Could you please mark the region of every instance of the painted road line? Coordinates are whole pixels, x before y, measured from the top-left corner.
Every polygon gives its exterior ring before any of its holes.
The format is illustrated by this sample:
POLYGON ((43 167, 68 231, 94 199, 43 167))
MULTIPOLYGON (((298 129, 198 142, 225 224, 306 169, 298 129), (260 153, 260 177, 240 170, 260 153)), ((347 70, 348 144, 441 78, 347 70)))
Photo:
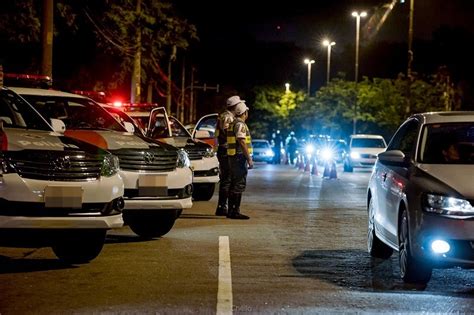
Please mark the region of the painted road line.
POLYGON ((218 283, 217 306, 217 315, 232 314, 233 301, 232 292, 231 264, 230 255, 229 236, 219 236, 219 266, 218 283))

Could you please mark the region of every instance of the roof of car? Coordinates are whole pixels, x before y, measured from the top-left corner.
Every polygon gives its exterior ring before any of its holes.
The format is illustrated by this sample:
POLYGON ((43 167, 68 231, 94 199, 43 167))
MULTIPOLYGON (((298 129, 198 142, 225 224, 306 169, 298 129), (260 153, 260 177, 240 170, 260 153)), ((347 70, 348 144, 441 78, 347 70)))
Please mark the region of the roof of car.
POLYGON ((384 138, 380 135, 370 134, 355 134, 351 135, 351 138, 379 138, 383 139, 384 138))
POLYGON ((15 87, 9 87, 10 89, 19 94, 28 95, 35 95, 48 96, 69 97, 83 98, 90 99, 86 97, 76 94, 60 91, 56 90, 44 89, 33 88, 15 87))
POLYGON ((429 112, 416 114, 411 117, 421 118, 424 124, 437 123, 465 122, 467 121, 471 122, 474 121, 474 111, 447 111, 443 112, 429 112))
POLYGON ((264 139, 252 139, 252 142, 270 142, 268 140, 264 139))

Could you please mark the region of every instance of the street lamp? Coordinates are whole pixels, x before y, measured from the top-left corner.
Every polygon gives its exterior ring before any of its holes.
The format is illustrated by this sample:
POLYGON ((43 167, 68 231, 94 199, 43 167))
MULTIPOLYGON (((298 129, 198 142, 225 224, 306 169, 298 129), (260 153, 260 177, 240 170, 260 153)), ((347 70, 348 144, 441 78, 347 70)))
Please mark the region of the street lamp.
POLYGON ((355 81, 357 84, 358 80, 359 58, 359 52, 360 24, 360 19, 361 17, 365 17, 367 16, 367 12, 363 11, 364 12, 360 12, 354 11, 353 13, 352 11, 352 16, 356 18, 356 43, 355 62, 355 81))
POLYGON ((328 55, 327 60, 327 84, 329 83, 330 75, 330 65, 331 47, 334 46, 336 43, 334 41, 324 40, 323 43, 324 46, 327 46, 328 55))
POLYGON ((310 91, 311 73, 311 65, 316 62, 314 60, 306 59, 305 58, 304 63, 308 65, 307 83, 307 90, 308 98, 310 95, 310 91))
POLYGON ((290 92, 290 84, 289 83, 285 83, 285 88, 286 88, 285 92, 288 93, 290 92))
MULTIPOLYGON (((363 11, 364 12, 360 12, 354 11, 353 13, 352 11, 352 16, 356 18, 356 42, 355 47, 356 45, 355 54, 355 84, 357 85, 358 81, 359 63, 359 49, 360 27, 360 19, 361 17, 365 17, 367 16, 367 12, 363 11)), ((357 119, 355 114, 353 120, 353 134, 356 134, 357 130, 357 119)), ((354 109, 354 114, 356 113, 357 108, 357 99, 355 100, 354 109)))

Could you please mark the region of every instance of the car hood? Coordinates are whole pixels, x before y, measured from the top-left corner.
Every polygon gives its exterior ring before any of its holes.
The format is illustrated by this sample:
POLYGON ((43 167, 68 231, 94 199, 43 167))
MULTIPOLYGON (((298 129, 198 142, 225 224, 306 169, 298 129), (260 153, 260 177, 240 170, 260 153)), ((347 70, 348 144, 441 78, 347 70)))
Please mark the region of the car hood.
POLYGON ((457 165, 435 164, 421 164, 417 166, 425 172, 449 186, 463 195, 466 199, 474 199, 474 187, 472 184, 472 180, 474 177, 474 165, 457 165))
POLYGON ((143 138, 131 133, 114 131, 80 130, 70 130, 65 130, 65 136, 80 140, 99 147, 106 150, 131 149, 148 149, 154 147, 163 147, 156 142, 143 138))
POLYGON ((4 128, 3 135, 1 138, 1 144, 2 150, 7 151, 37 150, 58 151, 81 150, 92 154, 105 153, 102 149, 89 143, 84 142, 80 140, 63 136, 51 131, 33 130, 27 130, 12 128, 4 128))

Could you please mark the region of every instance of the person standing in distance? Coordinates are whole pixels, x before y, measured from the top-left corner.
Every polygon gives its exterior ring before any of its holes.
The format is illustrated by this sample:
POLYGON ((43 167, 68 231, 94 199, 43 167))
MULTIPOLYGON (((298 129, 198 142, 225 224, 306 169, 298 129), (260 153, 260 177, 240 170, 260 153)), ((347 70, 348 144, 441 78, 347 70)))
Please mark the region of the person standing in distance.
POLYGON ((242 195, 246 187, 246 179, 248 170, 253 168, 252 152, 253 153, 251 138, 249 129, 245 122, 248 117, 248 110, 249 110, 244 101, 242 101, 235 106, 234 113, 236 118, 227 131, 227 140, 228 146, 227 153, 229 157, 231 172, 231 183, 229 193, 229 209, 227 217, 231 219, 249 219, 249 217, 240 213, 240 208, 242 195))
POLYGON ((232 111, 241 101, 240 96, 232 96, 227 99, 226 104, 226 109, 219 114, 217 122, 217 126, 215 136, 217 139, 218 147, 217 152, 217 156, 219 163, 219 192, 218 203, 215 214, 217 216, 226 216, 228 213, 228 207, 227 205, 229 193, 229 189, 231 182, 230 166, 227 151, 228 146, 227 141, 227 130, 234 121, 235 117, 232 111))

